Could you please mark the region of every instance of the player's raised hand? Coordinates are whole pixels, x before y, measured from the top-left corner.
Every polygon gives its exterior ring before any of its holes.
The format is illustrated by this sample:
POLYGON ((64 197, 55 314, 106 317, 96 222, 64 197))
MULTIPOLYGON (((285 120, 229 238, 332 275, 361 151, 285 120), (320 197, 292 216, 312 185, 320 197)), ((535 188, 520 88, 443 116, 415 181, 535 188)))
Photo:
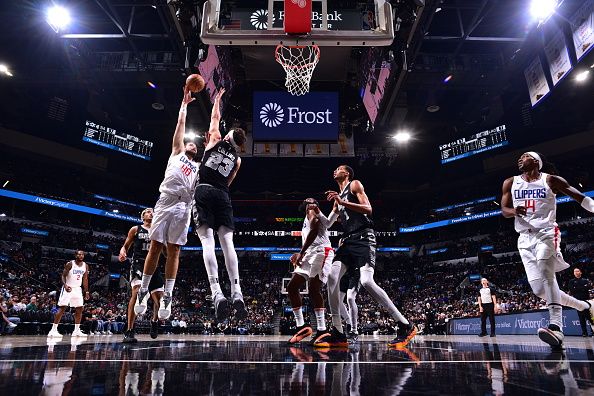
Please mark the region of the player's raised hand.
POLYGON ((325 193, 327 201, 334 201, 337 196, 339 195, 338 192, 330 190, 328 191, 325 192, 325 193))
POLYGON ((184 94, 182 102, 185 105, 187 105, 195 100, 197 100, 196 99, 192 97, 192 94, 188 86, 185 86, 183 90, 184 94))
POLYGON ((220 101, 221 98, 226 91, 225 88, 221 88, 217 93, 216 98, 215 96, 215 101, 220 101))
POLYGON ((515 208, 515 215, 520 217, 525 216, 527 211, 525 206, 519 206, 515 208))

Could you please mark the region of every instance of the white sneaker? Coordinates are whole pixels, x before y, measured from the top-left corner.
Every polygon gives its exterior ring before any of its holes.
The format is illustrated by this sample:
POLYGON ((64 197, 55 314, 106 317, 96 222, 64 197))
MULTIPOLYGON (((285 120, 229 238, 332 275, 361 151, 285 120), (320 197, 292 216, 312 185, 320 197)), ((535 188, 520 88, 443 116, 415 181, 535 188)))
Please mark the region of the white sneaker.
POLYGON ((107 335, 113 335, 113 334, 110 330, 109 332, 108 330, 107 335))
POLYGON ((148 290, 144 291, 142 289, 138 291, 137 298, 135 304, 134 310, 136 315, 142 315, 146 312, 148 299, 150 296, 150 294, 148 290))
POLYGON ((158 314, 159 319, 164 320, 168 319, 169 318, 171 314, 172 296, 170 293, 164 292, 164 293, 160 300, 160 304, 158 314))
POLYGON ((538 328, 538 334, 539 338, 544 342, 548 344, 554 349, 561 349, 563 344, 564 336, 563 332, 559 330, 557 326, 556 326, 550 324, 548 328, 538 328), (552 330, 551 326, 555 326, 552 330))
POLYGON ((8 326, 9 328, 13 328, 17 327, 17 324, 10 322, 9 322, 8 326))
POLYGON ((73 332, 71 335, 73 337, 87 337, 87 334, 82 332, 80 329, 78 329, 74 331, 73 332))
POLYGON ((50 338, 61 338, 63 337, 62 334, 59 333, 57 329, 55 330, 52 329, 48 334, 47 337, 50 338))
POLYGON ((589 310, 590 324, 594 332, 594 299, 590 299, 592 300, 587 300, 587 302, 589 305, 589 310))

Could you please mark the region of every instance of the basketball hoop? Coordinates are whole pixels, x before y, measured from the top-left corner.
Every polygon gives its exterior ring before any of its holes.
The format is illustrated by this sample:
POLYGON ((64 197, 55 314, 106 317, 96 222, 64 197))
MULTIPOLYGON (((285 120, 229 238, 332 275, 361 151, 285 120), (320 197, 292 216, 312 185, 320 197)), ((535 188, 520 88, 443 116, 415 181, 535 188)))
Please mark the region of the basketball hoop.
POLYGON ((312 75, 320 57, 320 50, 317 45, 307 46, 285 46, 280 44, 276 46, 275 54, 275 58, 278 63, 282 65, 286 73, 286 78, 285 85, 289 93, 298 96, 303 95, 309 92, 309 87, 312 75))

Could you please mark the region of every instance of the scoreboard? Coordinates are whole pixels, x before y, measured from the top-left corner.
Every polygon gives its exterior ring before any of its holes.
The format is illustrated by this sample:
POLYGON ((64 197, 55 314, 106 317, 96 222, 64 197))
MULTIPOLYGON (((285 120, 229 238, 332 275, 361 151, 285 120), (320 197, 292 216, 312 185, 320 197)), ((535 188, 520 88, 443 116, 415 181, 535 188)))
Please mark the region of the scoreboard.
POLYGON ((92 121, 87 120, 85 123, 85 128, 82 140, 86 142, 94 144, 139 158, 147 160, 151 160, 151 153, 154 143, 150 141, 141 139, 135 136, 125 133, 119 132, 113 128, 98 124, 92 121))
POLYGON ((452 142, 445 144, 439 146, 441 158, 441 163, 443 164, 490 150, 502 147, 509 144, 506 133, 506 126, 502 125, 490 130, 483 131, 466 138, 462 138, 452 142))

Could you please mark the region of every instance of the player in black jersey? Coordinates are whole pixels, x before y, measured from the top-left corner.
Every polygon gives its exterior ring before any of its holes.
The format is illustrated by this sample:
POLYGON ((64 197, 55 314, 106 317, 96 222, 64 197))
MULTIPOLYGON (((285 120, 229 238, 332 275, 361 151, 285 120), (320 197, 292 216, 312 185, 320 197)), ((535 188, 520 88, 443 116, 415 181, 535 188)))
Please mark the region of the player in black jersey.
POLYGON ((385 308, 399 324, 396 338, 388 343, 392 346, 403 347, 416 335, 416 328, 399 311, 381 287, 375 282, 373 277, 375 268, 376 240, 371 217, 372 207, 361 182, 354 179, 354 172, 352 168, 346 165, 341 165, 334 172, 333 176, 339 187, 340 192, 332 191, 326 191, 327 199, 335 203, 334 209, 328 219, 331 223, 339 216, 344 232, 334 258, 333 266, 328 282, 329 303, 333 322, 332 337, 326 339, 327 345, 322 346, 342 345, 345 337, 342 327, 340 312, 340 279, 348 271, 352 274, 351 279, 358 280, 373 298, 385 308))
POLYGON ((214 230, 216 230, 224 256, 225 263, 231 284, 231 292, 232 306, 236 311, 234 316, 238 319, 244 319, 247 315, 239 280, 238 261, 233 242, 234 223, 233 218, 233 211, 229 194, 229 187, 236 176, 241 164, 241 159, 238 155, 237 149, 243 145, 246 139, 245 132, 240 128, 233 128, 223 139, 219 130, 220 114, 220 99, 226 90, 221 89, 216 96, 212 111, 210 128, 207 134, 207 143, 199 172, 199 183, 195 192, 195 202, 194 219, 197 227, 196 232, 200 239, 203 247, 203 256, 214 303, 216 318, 220 320, 226 318, 230 313, 230 306, 220 287, 218 276, 218 266, 215 254, 214 230))
MULTIPOLYGON (((127 329, 124 333, 123 343, 133 343, 137 342, 134 332, 134 325, 136 317, 134 307, 141 282, 144 263, 150 244, 149 231, 152 223, 153 213, 153 208, 147 208, 142 211, 141 216, 143 224, 131 227, 128 233, 125 241, 120 251, 119 258, 120 262, 128 261, 130 264, 130 277, 131 295, 128 306, 128 313, 127 318, 128 324, 127 329), (132 256, 130 260, 127 256, 127 253, 132 247, 132 256)), ((153 314, 150 333, 152 339, 157 338, 159 325, 158 316, 160 301, 164 291, 164 281, 161 273, 157 270, 151 280, 149 286, 149 291, 154 303, 153 314)))

